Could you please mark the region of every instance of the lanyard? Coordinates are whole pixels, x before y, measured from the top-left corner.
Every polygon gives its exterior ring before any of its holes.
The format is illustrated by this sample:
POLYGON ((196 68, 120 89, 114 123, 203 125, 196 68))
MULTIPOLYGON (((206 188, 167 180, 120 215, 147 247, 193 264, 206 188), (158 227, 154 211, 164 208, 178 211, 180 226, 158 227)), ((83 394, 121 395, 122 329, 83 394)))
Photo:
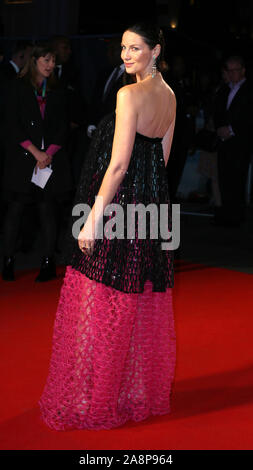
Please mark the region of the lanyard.
MULTIPOLYGON (((42 85, 42 99, 44 99, 46 94, 46 87, 47 81, 48 80, 44 79, 42 85)), ((35 90, 35 95, 38 96, 38 93, 36 89, 35 90)))
MULTIPOLYGON (((46 87, 47 81, 48 80, 44 79, 42 85, 42 93, 43 94, 39 95, 39 103, 40 111, 42 115, 42 118, 44 118, 44 107, 46 100, 45 96, 46 94, 46 87)), ((42 140, 41 149, 44 150, 44 137, 42 137, 42 140)), ((35 88, 35 93, 36 97, 38 97, 38 93, 36 89, 35 88)))

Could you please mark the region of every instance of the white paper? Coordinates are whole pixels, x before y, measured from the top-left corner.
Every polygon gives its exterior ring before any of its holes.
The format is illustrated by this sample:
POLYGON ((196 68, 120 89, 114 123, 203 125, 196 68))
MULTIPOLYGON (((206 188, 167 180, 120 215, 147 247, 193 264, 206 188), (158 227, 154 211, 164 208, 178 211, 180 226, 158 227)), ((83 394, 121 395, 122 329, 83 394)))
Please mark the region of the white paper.
POLYGON ((51 168, 47 167, 43 169, 41 169, 37 168, 37 171, 35 175, 35 166, 33 173, 31 181, 32 182, 43 189, 45 186, 52 173, 53 170, 51 168))

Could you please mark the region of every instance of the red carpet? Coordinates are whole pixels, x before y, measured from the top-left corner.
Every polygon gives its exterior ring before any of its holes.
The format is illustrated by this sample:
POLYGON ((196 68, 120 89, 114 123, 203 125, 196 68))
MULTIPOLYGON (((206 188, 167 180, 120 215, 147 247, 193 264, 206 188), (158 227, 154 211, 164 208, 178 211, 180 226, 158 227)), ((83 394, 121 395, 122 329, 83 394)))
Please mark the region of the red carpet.
POLYGON ((64 270, 58 269, 59 279, 42 285, 34 283, 35 272, 22 272, 15 283, 0 282, 1 298, 0 302, 1 342, 0 358, 1 366, 1 383, 0 449, 101 449, 105 450, 118 449, 252 449, 253 417, 253 357, 252 353, 253 301, 253 276, 228 270, 176 262, 174 306, 177 340, 177 367, 171 414, 160 417, 152 417, 140 423, 129 422, 121 428, 103 431, 82 431, 58 432, 48 429, 40 419, 37 402, 42 391, 48 371, 54 317, 64 270))

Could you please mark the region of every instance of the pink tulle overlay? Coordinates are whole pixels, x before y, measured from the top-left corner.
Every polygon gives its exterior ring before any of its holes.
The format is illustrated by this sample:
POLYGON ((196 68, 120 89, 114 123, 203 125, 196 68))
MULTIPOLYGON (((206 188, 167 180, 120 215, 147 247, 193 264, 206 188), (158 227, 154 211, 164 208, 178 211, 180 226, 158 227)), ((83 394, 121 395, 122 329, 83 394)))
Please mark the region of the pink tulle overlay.
POLYGON ((152 282, 146 281, 144 292, 140 294, 128 294, 90 279, 78 271, 68 266, 66 272, 55 319, 52 351, 48 377, 39 403, 43 420, 51 428, 57 430, 84 429, 108 429, 120 426, 129 420, 141 421, 152 415, 163 415, 171 412, 171 397, 176 357, 176 342, 172 304, 172 289, 168 288, 165 292, 152 292, 152 282))

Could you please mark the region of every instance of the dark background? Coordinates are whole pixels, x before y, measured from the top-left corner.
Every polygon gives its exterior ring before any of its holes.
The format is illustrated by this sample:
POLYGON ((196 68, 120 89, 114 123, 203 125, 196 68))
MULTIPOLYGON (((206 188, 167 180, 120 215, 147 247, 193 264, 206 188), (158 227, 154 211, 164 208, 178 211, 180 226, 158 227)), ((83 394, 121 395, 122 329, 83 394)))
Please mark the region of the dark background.
POLYGON ((168 31, 174 28, 178 41, 182 38, 188 37, 198 42, 210 45, 218 49, 231 46, 240 47, 250 46, 253 36, 253 2, 249 0, 240 1, 236 0, 225 1, 215 0, 151 0, 147 1, 137 0, 130 0, 118 2, 106 1, 102 2, 81 0, 28 0, 24 1, 0 0, 0 31, 2 36, 24 36, 28 37, 45 36, 53 34, 81 35, 94 34, 106 34, 121 33, 126 26, 137 20, 144 19, 154 20, 168 31))
MULTIPOLYGON (((215 0, 125 0, 116 2, 89 0, 36 0, 26 3, 7 2, 0 0, 0 43, 7 61, 12 41, 25 38, 33 41, 43 38, 47 38, 54 34, 63 34, 70 37, 73 51, 72 60, 81 68, 82 90, 86 102, 91 106, 96 79, 107 64, 106 46, 109 38, 113 36, 120 36, 128 25, 139 20, 152 20, 162 27, 166 40, 166 58, 169 65, 174 55, 181 54, 186 61, 190 78, 196 85, 198 76, 203 70, 211 76, 215 85, 219 83, 221 67, 224 58, 230 54, 242 54, 246 62, 248 76, 253 80, 253 0, 231 0, 227 1, 215 0)), ((197 202, 197 211, 195 202, 181 207, 182 220, 181 241, 180 249, 182 258, 249 272, 253 272, 252 236, 253 230, 252 205, 248 207, 249 215, 245 227, 229 232, 225 229, 210 227, 210 206, 202 208, 203 202, 197 202)), ((25 254, 20 260, 20 267, 27 267, 28 260, 25 254)), ((31 266, 37 266, 40 261, 38 253, 36 260, 31 258, 31 266)))
POLYGON ((130 0, 118 2, 106 1, 102 2, 81 0, 31 0, 22 1, 0 0, 0 14, 1 34, 5 36, 30 36, 54 34, 69 34, 73 35, 88 34, 120 33, 123 28, 137 19, 151 19, 156 21, 162 26, 168 29, 175 26, 178 33, 183 34, 190 37, 219 47, 222 42, 226 43, 230 40, 250 40, 252 36, 253 22, 253 8, 252 1, 248 0, 239 1, 235 0, 226 1, 214 0, 151 0, 147 1, 137 0, 130 0))
POLYGON ((253 64, 253 2, 249 0, 240 1, 234 0, 227 1, 213 0, 160 0, 142 1, 132 0, 113 2, 107 1, 101 2, 81 0, 35 0, 23 2, 0 0, 0 42, 7 58, 12 40, 23 38, 34 40, 49 37, 54 34, 64 34, 71 37, 73 48, 73 59, 81 65, 83 84, 83 93, 89 102, 95 77, 104 66, 106 59, 106 50, 105 43, 107 38, 114 35, 120 35, 129 24, 141 20, 152 20, 161 26, 164 32, 166 40, 166 58, 169 63, 172 55, 181 54, 187 59, 189 65, 193 67, 203 67, 213 73, 219 71, 223 58, 229 54, 243 54, 247 64, 248 74, 252 74, 253 64))

